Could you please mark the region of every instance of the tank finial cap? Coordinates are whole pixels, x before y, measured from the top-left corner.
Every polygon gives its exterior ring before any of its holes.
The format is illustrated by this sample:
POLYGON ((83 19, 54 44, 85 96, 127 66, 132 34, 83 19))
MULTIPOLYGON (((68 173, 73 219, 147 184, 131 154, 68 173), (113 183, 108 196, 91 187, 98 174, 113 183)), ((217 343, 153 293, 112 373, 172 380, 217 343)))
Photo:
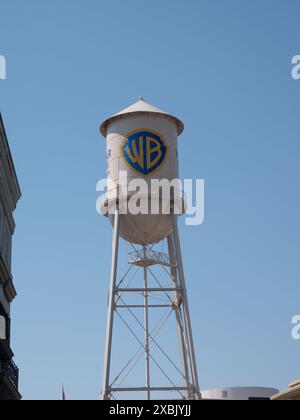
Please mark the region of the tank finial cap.
POLYGON ((145 100, 143 96, 141 96, 140 95, 139 100, 145 102, 145 100))

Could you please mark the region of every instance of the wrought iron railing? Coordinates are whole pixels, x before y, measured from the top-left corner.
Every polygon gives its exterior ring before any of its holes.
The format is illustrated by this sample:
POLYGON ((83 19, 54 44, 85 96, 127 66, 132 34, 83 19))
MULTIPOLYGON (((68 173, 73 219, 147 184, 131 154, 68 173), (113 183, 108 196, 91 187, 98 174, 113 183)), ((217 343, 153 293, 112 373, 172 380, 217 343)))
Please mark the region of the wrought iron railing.
POLYGON ((11 385, 13 385, 16 390, 18 390, 19 372, 19 370, 13 361, 11 360, 3 361, 5 360, 0 360, 0 377, 2 377, 9 381, 11 385))
POLYGON ((132 264, 139 261, 151 261, 155 264, 167 265, 168 267, 170 264, 170 260, 168 255, 161 252, 159 252, 152 250, 147 249, 145 253, 144 249, 132 252, 129 253, 129 263, 132 264))

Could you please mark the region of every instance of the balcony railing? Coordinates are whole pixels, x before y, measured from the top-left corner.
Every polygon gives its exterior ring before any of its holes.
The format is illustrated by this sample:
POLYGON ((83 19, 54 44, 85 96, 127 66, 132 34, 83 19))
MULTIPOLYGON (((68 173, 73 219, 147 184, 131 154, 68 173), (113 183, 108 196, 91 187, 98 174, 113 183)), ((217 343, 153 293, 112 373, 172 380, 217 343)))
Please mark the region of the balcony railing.
POLYGON ((162 265, 170 267, 171 266, 169 256, 166 254, 152 250, 147 249, 145 253, 144 249, 140 250, 129 253, 129 264, 140 266, 162 265))
POLYGON ((11 360, 6 361, 0 360, 0 379, 1 377, 5 379, 17 390, 18 390, 19 371, 17 367, 13 361, 11 360))

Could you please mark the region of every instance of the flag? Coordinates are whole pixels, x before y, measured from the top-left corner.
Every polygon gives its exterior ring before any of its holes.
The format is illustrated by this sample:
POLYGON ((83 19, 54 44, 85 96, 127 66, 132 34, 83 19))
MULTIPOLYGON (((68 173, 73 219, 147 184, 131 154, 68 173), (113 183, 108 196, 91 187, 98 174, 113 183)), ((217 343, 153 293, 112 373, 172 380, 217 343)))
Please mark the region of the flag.
POLYGON ((66 400, 65 389, 64 391, 64 386, 62 386, 62 401, 65 401, 66 400))

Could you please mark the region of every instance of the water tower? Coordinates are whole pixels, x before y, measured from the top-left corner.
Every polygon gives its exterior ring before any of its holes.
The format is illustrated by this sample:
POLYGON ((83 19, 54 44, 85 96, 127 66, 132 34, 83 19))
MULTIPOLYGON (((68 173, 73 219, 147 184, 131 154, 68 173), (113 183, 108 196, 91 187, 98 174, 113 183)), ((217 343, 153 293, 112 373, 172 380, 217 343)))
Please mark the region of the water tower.
POLYGON ((183 194, 173 186, 169 194, 162 193, 161 189, 150 189, 153 181, 179 179, 178 150, 178 136, 184 131, 184 125, 179 119, 147 103, 141 98, 135 104, 106 120, 101 126, 100 130, 107 144, 108 191, 102 203, 102 213, 109 218, 113 226, 111 274, 108 301, 108 312, 102 389, 101 398, 105 400, 114 399, 181 399, 192 400, 201 398, 199 388, 194 346, 177 222, 179 215, 185 212, 183 194), (135 197, 149 204, 147 213, 132 212, 127 207, 133 193, 124 193, 123 184, 142 180, 149 187, 148 192, 135 192, 135 197), (125 247, 129 248, 125 274, 121 276, 118 272, 121 264, 119 251, 120 237, 125 241, 125 247), (176 344, 172 343, 173 333, 176 338, 176 344), (136 345, 129 344, 131 337, 136 345), (168 204, 171 211, 164 211, 168 204))

